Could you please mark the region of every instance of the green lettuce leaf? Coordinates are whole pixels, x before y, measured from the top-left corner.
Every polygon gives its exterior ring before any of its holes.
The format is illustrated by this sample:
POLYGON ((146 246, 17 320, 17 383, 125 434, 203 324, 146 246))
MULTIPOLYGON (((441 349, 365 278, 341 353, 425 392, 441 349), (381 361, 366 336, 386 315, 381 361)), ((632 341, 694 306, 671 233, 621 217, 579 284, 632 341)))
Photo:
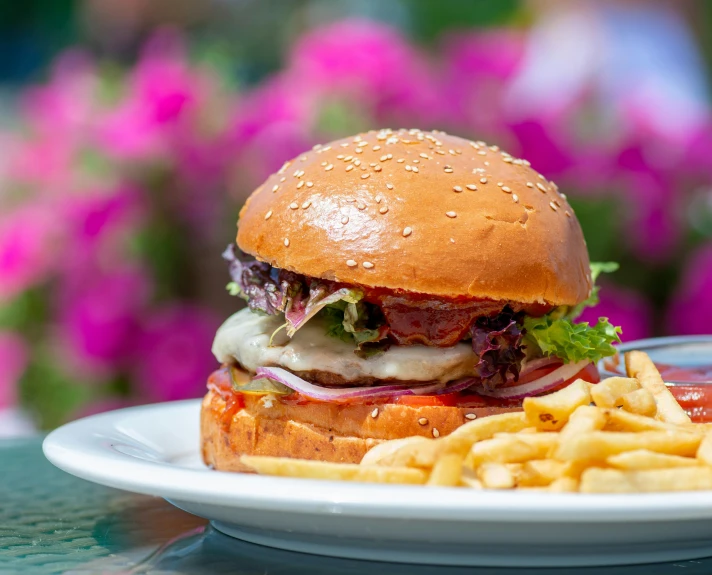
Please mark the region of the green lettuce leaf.
POLYGON ((576 320, 587 307, 595 307, 599 302, 599 293, 600 287, 595 285, 597 279, 601 273, 613 273, 619 269, 619 264, 616 262, 591 262, 590 265, 591 276, 593 285, 590 296, 585 300, 575 306, 564 306, 554 315, 572 320, 576 320))
POLYGON ((567 363, 580 361, 586 359, 594 362, 604 357, 614 355, 616 351, 612 344, 620 341, 621 328, 611 325, 607 318, 601 317, 593 327, 586 322, 574 323, 570 318, 555 318, 549 314, 538 318, 528 317, 524 319, 524 328, 526 329, 525 344, 537 346, 544 355, 559 357, 567 363))

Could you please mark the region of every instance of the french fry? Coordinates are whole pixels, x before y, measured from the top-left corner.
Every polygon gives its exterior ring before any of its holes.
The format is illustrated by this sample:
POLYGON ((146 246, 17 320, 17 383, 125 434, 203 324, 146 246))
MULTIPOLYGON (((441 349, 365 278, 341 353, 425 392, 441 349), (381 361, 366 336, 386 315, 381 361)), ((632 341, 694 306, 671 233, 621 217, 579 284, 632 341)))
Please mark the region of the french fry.
POLYGON ((563 477, 567 470, 569 464, 551 459, 539 459, 537 460, 531 460, 524 463, 517 479, 518 486, 529 486, 533 487, 542 486, 548 486, 554 481, 563 477))
POLYGON ((622 396, 633 391, 640 389, 641 386, 637 379, 633 378, 617 377, 612 377, 590 386, 591 396, 597 407, 620 407, 620 400, 622 396))
POLYGON ((495 489, 512 489, 515 485, 515 481, 511 472, 506 465, 499 463, 485 463, 477 469, 477 475, 484 488, 495 489))
POLYGON ((433 467, 429 478, 426 484, 429 486, 441 486, 454 487, 460 484, 462 476, 463 459, 459 454, 444 454, 438 459, 433 467))
POLYGON ((649 417, 654 417, 657 412, 657 406, 653 395, 646 389, 642 388, 625 394, 620 398, 621 408, 626 411, 637 414, 649 417))
POLYGON ((712 430, 705 435, 705 436, 700 445, 696 454, 696 458, 701 462, 708 466, 712 466, 712 430))
POLYGON ((580 489, 581 493, 642 493, 672 491, 688 491, 712 489, 712 467, 685 467, 680 468, 628 471, 613 469, 590 468, 583 473, 581 478, 580 489))
POLYGON ((601 429, 605 426, 607 419, 603 411, 595 407, 587 405, 581 405, 572 413, 568 421, 557 436, 553 435, 559 442, 567 440, 569 438, 601 429))
POLYGON ((562 429, 571 415, 579 406, 588 405, 591 401, 591 397, 588 384, 579 379, 563 389, 548 395, 537 397, 526 397, 523 402, 523 408, 528 421, 542 431, 552 431, 562 429))
POLYGON ((577 492, 579 488, 579 483, 578 479, 566 476, 563 476, 553 481, 549 486, 547 491, 554 492, 577 492))
POLYGON ((556 443, 556 436, 552 434, 545 434, 541 433, 533 434, 498 434, 492 439, 484 440, 474 444, 465 459, 465 466, 475 468, 485 462, 518 463, 532 459, 542 459, 556 443))
POLYGON ((624 452, 611 456, 606 459, 606 463, 612 467, 623 470, 634 470, 657 469, 679 467, 690 467, 699 466, 700 462, 693 458, 659 453, 645 449, 624 452))
POLYGON ((479 490, 483 489, 483 486, 481 482, 474 471, 466 467, 462 467, 461 471, 461 475, 460 484, 461 486, 479 490))
POLYGON ((509 412, 475 420, 467 423, 458 428, 449 435, 439 440, 437 448, 443 452, 459 453, 463 456, 467 454, 473 444, 491 438, 497 433, 521 431, 530 425, 527 420, 525 414, 521 412, 509 412))
POLYGON ((572 437, 560 443, 554 454, 555 458, 562 461, 573 460, 604 460, 613 455, 627 451, 642 449, 646 449, 659 453, 683 456, 694 456, 701 442, 701 436, 683 431, 647 431, 638 433, 597 431, 586 434, 572 437))
POLYGON ((625 431, 630 432, 653 431, 684 431, 701 435, 705 434, 705 430, 693 424, 681 426, 665 422, 638 414, 631 413, 621 409, 604 409, 603 412, 606 416, 607 420, 604 430, 609 431, 625 431))
POLYGON ((420 436, 413 436, 404 438, 386 441, 370 449, 364 456, 361 461, 361 465, 382 465, 397 466, 404 465, 397 460, 397 453, 406 446, 412 447, 424 444, 422 443, 432 442, 433 440, 420 436))
POLYGON ((643 388, 647 389, 654 397, 657 405, 656 419, 663 421, 682 425, 691 423, 690 418, 685 412, 668 389, 654 364, 646 353, 638 351, 632 351, 625 354, 625 360, 626 370, 629 376, 637 378, 643 388))
POLYGON ((423 470, 403 467, 366 466, 357 464, 346 464, 289 458, 262 456, 241 456, 240 462, 261 474, 315 479, 381 483, 425 484, 427 480, 427 475, 423 470))

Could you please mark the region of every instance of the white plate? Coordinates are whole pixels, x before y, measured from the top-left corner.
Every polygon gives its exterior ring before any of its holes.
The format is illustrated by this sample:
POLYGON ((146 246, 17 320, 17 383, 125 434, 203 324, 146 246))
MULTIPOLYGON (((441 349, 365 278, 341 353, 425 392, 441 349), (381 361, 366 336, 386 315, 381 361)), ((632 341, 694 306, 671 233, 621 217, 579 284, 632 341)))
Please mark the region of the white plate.
POLYGON ((579 566, 663 562, 712 556, 712 491, 650 495, 578 495, 395 486, 278 478, 217 472, 204 467, 199 456, 199 400, 193 400, 126 409, 93 416, 65 425, 47 436, 43 450, 52 463, 72 474, 104 485, 162 497, 188 512, 210 519, 218 530, 250 542, 297 551, 344 557, 415 563, 496 566, 579 566))

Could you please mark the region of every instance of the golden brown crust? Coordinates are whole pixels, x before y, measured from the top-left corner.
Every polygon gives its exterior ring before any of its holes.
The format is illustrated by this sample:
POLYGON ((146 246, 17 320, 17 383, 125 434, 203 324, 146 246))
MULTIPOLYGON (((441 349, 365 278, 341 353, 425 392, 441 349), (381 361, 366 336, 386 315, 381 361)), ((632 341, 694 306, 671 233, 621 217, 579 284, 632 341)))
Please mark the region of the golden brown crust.
POLYGON ((588 297, 591 287, 588 255, 580 225, 562 193, 521 160, 515 159, 493 147, 437 132, 371 132, 322 146, 289 162, 251 195, 241 212, 237 240, 241 249, 275 266, 315 277, 374 287, 383 287, 451 297, 460 296, 556 305, 573 305, 588 297))
POLYGON ((259 396, 245 396, 245 406, 225 421, 226 403, 219 394, 210 391, 203 400, 201 412, 201 440, 203 459, 206 464, 223 471, 249 471, 239 464, 240 455, 263 455, 312 459, 324 461, 357 463, 369 449, 384 440, 419 435, 429 437, 446 435, 467 421, 466 413, 481 417, 517 408, 503 408, 413 407, 393 404, 375 405, 353 404, 343 405, 328 403, 288 404, 275 400, 270 408, 259 396))

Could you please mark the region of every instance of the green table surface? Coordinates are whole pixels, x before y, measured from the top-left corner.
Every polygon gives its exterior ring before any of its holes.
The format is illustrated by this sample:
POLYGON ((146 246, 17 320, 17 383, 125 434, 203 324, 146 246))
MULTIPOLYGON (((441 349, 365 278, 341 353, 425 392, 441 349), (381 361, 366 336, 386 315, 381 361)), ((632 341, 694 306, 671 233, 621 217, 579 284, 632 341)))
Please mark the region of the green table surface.
POLYGON ((67 474, 52 466, 42 455, 40 437, 26 440, 0 440, 0 574, 141 574, 148 573, 163 574, 310 575, 353 575, 363 573, 378 575, 490 575, 553 574, 665 575, 678 573, 682 575, 712 574, 712 559, 664 564, 623 567, 560 569, 449 568, 433 566, 391 564, 321 557, 272 549, 235 540, 213 530, 206 521, 179 510, 161 499, 138 495, 93 484, 67 474))

